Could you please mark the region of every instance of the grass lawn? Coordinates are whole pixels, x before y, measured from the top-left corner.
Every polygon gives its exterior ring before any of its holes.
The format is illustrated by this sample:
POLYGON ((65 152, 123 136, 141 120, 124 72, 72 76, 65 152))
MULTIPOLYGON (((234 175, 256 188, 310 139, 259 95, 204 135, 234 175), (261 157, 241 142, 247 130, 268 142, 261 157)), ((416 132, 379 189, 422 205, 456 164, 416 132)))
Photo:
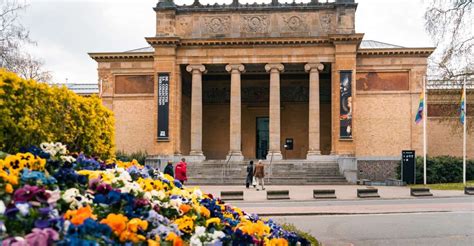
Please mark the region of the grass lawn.
MULTIPOLYGON (((421 184, 413 185, 409 185, 409 187, 428 187, 433 190, 464 190, 464 184, 462 183, 440 183, 438 184, 430 184, 426 185, 426 186, 421 184)), ((467 186, 474 186, 474 180, 469 180, 471 181, 467 181, 467 186)))

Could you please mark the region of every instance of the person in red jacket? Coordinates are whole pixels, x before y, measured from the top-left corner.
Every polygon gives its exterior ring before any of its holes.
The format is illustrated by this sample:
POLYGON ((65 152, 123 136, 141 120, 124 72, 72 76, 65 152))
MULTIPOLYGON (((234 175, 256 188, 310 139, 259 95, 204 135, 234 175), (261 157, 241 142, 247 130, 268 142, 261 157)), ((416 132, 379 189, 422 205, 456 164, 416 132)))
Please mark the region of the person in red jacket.
POLYGON ((185 162, 185 158, 183 158, 182 157, 181 162, 178 163, 175 168, 175 178, 181 182, 183 185, 186 180, 187 182, 187 177, 186 173, 187 169, 187 163, 185 162))

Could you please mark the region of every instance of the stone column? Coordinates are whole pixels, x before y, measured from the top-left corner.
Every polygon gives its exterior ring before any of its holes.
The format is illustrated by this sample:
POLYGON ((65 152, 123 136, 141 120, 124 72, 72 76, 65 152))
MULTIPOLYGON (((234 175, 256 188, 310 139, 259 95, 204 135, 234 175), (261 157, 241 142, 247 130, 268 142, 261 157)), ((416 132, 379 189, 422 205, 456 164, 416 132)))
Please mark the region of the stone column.
POLYGON ((191 149, 190 153, 191 159, 190 161, 201 161, 206 160, 202 150, 202 74, 206 72, 205 66, 200 64, 191 64, 186 67, 186 70, 192 74, 192 85, 191 108, 191 149))
POLYGON ((284 68, 283 64, 267 64, 265 67, 266 71, 270 73, 270 91, 269 114, 269 151, 267 155, 267 160, 279 160, 283 159, 280 148, 280 112, 281 108, 280 103, 280 72, 284 72, 284 68))
POLYGON ((308 131, 309 143, 307 157, 308 160, 315 159, 321 155, 320 148, 320 101, 319 78, 319 72, 323 70, 324 65, 320 63, 309 63, 305 65, 305 71, 309 72, 309 88, 310 86, 309 95, 309 124, 308 131))
POLYGON ((230 114, 230 149, 226 160, 237 161, 243 161, 244 157, 241 150, 241 73, 245 72, 245 67, 241 64, 228 64, 225 68, 231 75, 230 114))

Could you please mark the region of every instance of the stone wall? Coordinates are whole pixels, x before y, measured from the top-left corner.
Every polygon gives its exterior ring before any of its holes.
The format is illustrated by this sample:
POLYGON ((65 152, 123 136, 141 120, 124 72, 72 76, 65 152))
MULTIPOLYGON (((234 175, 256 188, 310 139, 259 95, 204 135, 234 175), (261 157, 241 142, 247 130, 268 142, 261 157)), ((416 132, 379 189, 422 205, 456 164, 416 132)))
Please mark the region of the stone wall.
POLYGON ((355 14, 357 3, 344 1, 344 3, 308 3, 288 4, 280 3, 245 5, 241 4, 223 5, 211 5, 205 6, 195 2, 192 6, 178 6, 173 3, 158 3, 156 10, 157 14, 157 36, 178 36, 185 39, 240 38, 267 37, 318 37, 330 34, 351 34, 355 32, 355 14))
POLYGON ((400 160, 379 160, 375 159, 373 160, 357 160, 358 174, 358 179, 368 179, 372 181, 384 181, 389 178, 397 178, 397 168, 400 164, 400 160))

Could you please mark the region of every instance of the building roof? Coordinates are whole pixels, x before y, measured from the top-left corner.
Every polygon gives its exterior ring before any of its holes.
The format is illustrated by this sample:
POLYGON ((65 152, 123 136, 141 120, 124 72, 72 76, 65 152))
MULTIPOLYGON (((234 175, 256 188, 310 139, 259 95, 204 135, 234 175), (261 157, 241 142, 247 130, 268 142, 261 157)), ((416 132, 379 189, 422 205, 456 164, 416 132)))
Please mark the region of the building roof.
POLYGON ((53 86, 65 86, 70 90, 74 92, 79 95, 88 95, 99 94, 99 87, 98 83, 60 83, 58 84, 50 84, 53 86))
POLYGON ((362 49, 390 49, 403 48, 407 48, 402 46, 401 46, 382 42, 373 40, 362 40, 360 47, 362 49))
MULTIPOLYGON (((405 48, 405 47, 397 45, 385 43, 383 42, 372 40, 362 40, 360 47, 362 49, 388 49, 405 48)), ((125 53, 139 53, 154 52, 154 50, 152 46, 147 46, 149 47, 144 47, 131 50, 125 51, 125 53)))

